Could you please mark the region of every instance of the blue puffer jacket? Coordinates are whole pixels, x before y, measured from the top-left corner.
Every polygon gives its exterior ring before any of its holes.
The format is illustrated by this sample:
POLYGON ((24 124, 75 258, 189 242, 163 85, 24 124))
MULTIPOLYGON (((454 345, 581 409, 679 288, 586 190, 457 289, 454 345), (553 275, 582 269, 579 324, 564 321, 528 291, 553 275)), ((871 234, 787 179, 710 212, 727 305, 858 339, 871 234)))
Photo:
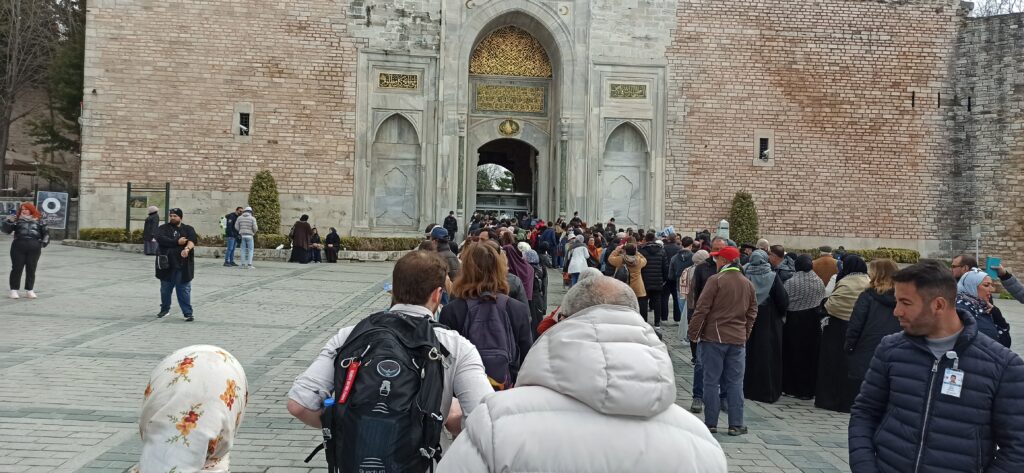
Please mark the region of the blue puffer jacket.
POLYGON ((923 338, 908 336, 902 332, 885 337, 877 349, 851 412, 849 431, 850 466, 853 472, 883 472, 904 473, 927 472, 1024 472, 1024 360, 987 336, 978 333, 976 320, 965 312, 958 312, 965 326, 954 348, 958 357, 958 368, 964 372, 961 398, 940 394, 945 369, 953 366, 953 360, 946 357, 936 361, 923 338))

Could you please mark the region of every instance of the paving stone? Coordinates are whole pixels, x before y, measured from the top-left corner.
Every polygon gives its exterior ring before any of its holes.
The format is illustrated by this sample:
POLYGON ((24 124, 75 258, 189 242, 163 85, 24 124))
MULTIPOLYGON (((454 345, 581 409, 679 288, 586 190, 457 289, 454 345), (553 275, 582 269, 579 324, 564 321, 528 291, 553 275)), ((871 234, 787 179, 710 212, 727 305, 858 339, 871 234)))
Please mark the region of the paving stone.
MULTIPOLYGON (((232 472, 315 472, 324 466, 301 462, 319 440, 317 432, 305 427, 285 411, 285 396, 293 380, 338 329, 386 306, 389 296, 381 290, 381 282, 390 278, 390 263, 350 263, 300 266, 264 261, 257 270, 243 272, 206 260, 199 261, 192 289, 198 320, 188 325, 173 317, 160 321, 154 317, 159 285, 151 273, 151 259, 136 255, 51 245, 44 253, 37 279, 38 300, 0 301, 0 315, 11 322, 0 335, 0 460, 0 473, 53 472, 123 472, 137 461, 141 447, 136 423, 143 390, 154 365, 173 350, 189 344, 212 343, 230 350, 241 360, 250 380, 250 403, 232 454, 232 472), (13 334, 11 328, 25 331, 24 338, 13 334), (263 287, 276 288, 264 294, 263 287)), ((846 448, 847 415, 815 409, 810 402, 785 397, 773 405, 747 401, 744 408, 750 434, 733 438, 722 432, 716 436, 730 462, 730 472, 849 471, 846 448)), ((691 402, 692 372, 689 349, 675 338, 676 326, 671 321, 664 330, 679 385, 677 403, 687 408, 691 402)), ((552 272, 549 301, 556 305, 565 292, 552 272)))

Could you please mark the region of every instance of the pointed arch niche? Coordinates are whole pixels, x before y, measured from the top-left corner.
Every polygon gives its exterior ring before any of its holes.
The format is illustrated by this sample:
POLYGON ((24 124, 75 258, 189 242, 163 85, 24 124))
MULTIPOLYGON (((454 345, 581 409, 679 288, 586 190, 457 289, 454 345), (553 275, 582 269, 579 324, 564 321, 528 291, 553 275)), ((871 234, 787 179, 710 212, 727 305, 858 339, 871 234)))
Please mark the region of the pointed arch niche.
POLYGON ((602 187, 603 191, 602 210, 602 221, 614 217, 620 227, 645 227, 647 214, 648 162, 649 146, 643 133, 632 123, 626 122, 617 126, 610 134, 607 140, 602 161, 602 187))
POLYGON ((419 162, 421 154, 420 140, 413 124, 401 114, 393 114, 382 122, 377 131, 371 150, 370 182, 373 194, 371 213, 374 227, 392 227, 400 229, 417 229, 419 225, 419 162))

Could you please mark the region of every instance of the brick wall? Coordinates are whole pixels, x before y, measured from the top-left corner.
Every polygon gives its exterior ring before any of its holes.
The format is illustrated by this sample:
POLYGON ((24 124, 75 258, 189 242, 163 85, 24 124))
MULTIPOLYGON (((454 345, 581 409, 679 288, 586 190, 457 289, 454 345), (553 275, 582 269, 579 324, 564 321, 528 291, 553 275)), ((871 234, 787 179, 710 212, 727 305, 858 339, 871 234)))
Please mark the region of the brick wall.
POLYGON ((980 223, 982 230, 981 255, 1002 256, 1005 264, 1019 271, 1024 269, 1024 259, 1021 255, 1020 245, 1024 240, 1024 202, 1021 198, 1024 187, 1024 58, 1020 55, 1024 48, 1024 15, 1018 14, 968 20, 959 36, 955 69, 956 82, 956 130, 950 136, 956 153, 951 173, 956 184, 954 196, 956 206, 946 229, 956 251, 974 251, 974 240, 970 230, 972 222, 980 223))
POLYGON ((947 139, 951 113, 949 104, 937 105, 938 93, 952 93, 949 70, 963 16, 958 2, 943 0, 908 2, 757 0, 738 2, 692 0, 680 2, 670 57, 666 220, 680 228, 711 226, 727 214, 735 191, 748 190, 756 201, 762 234, 833 238, 848 237, 872 239, 938 240, 941 233, 938 218, 948 200, 943 180, 950 155, 947 139), (774 131, 774 165, 754 166, 756 129, 774 131))
POLYGON ((130 2, 101 0, 89 8, 85 86, 85 140, 82 185, 85 200, 97 189, 123 187, 126 181, 163 183, 170 180, 175 191, 210 190, 247 193, 253 176, 261 169, 271 169, 281 190, 291 193, 342 196, 352 195, 356 49, 347 29, 346 9, 337 2, 314 0, 287 2, 218 1, 165 3, 146 0, 130 2), (238 139, 232 125, 235 103, 253 103, 251 140, 238 139))

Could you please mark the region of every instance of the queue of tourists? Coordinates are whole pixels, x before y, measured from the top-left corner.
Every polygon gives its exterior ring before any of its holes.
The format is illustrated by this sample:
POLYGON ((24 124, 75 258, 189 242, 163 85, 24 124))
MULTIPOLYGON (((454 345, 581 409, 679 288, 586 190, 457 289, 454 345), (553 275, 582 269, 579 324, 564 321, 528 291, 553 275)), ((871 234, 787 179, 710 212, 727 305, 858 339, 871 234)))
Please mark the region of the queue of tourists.
MULTIPOLYGON (((993 301, 996 280, 1016 300, 1024 304, 1024 286, 1001 265, 982 271, 973 255, 959 255, 948 264, 927 260, 903 268, 888 258, 867 261, 855 254, 822 246, 815 255, 791 253, 765 240, 740 245, 704 230, 693 235, 617 228, 614 221, 588 227, 577 215, 566 222, 474 216, 462 240, 452 214, 442 225, 429 225, 419 248, 403 256, 393 268, 390 307, 332 335, 287 392, 287 412, 323 436, 306 461, 325 461, 329 472, 677 471, 726 472, 726 459, 718 440, 720 411, 726 412, 725 434, 736 436, 749 433, 744 418, 744 400, 773 403, 785 395, 814 402, 815 407, 849 413, 850 468, 854 471, 1024 471, 1024 361, 1009 349, 1011 328, 993 301), (689 346, 695 373, 689 413, 677 405, 676 376, 665 340, 689 346), (551 272, 569 288, 557 309, 547 312, 551 272), (663 327, 676 325, 674 339, 663 327)), ((159 364, 146 387, 140 425, 143 445, 137 472, 229 471, 230 452, 250 395, 242 364, 222 348, 197 344, 177 351, 159 364)), ((189 297, 197 237, 176 207, 167 223, 152 229, 162 298, 159 318, 168 314, 173 289, 187 321, 193 320, 189 297)), ((3 223, 3 232, 14 234, 12 298, 24 268, 29 298, 39 251, 49 238, 29 203, 3 223)), ((232 224, 243 240, 258 228, 245 220, 251 209, 240 208, 232 224)), ((299 220, 294 230, 315 237, 299 220)))

